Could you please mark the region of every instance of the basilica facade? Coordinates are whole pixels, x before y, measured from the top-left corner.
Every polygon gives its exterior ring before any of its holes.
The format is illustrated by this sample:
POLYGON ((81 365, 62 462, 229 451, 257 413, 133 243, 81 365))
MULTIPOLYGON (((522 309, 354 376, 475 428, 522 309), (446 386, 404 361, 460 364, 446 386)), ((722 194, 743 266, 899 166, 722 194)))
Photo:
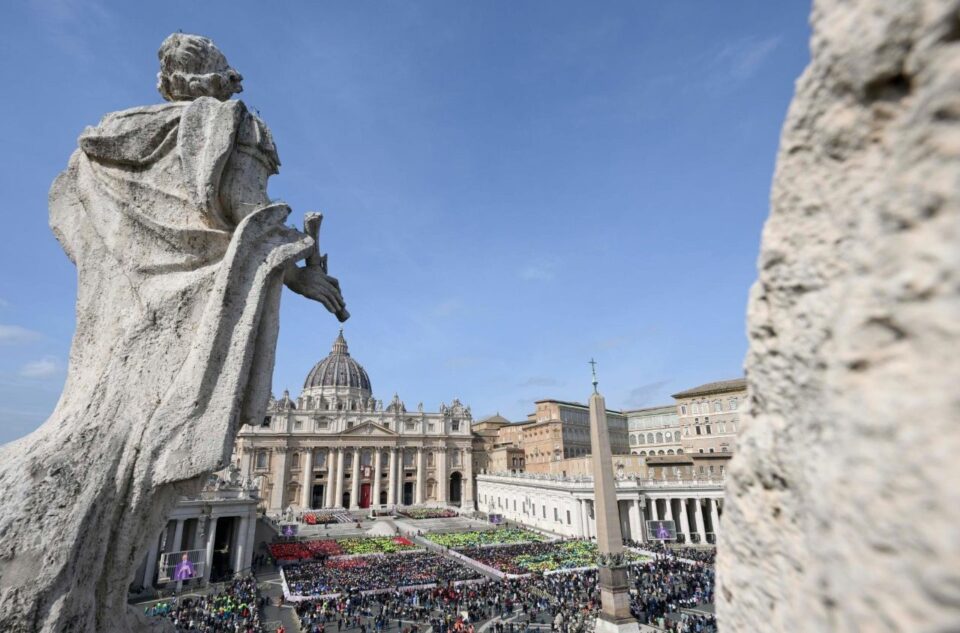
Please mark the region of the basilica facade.
POLYGON ((303 509, 341 508, 354 509, 426 504, 458 505, 474 508, 473 445, 471 410, 455 399, 449 406, 442 403, 438 412, 424 412, 422 404, 410 412, 397 395, 385 406, 373 396, 370 379, 364 368, 351 356, 341 330, 329 355, 310 369, 301 392, 294 401, 286 391, 280 399, 272 400, 261 425, 243 427, 237 437, 235 457, 243 475, 259 485, 262 509, 274 514, 293 505, 303 509))

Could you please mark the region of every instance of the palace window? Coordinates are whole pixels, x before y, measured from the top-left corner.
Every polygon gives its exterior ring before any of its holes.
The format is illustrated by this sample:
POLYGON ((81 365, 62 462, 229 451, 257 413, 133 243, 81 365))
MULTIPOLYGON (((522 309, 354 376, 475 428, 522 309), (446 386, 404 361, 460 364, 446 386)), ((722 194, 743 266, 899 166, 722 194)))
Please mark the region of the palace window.
POLYGON ((415 426, 415 425, 414 421, 410 420, 406 420, 405 423, 405 429, 408 430, 413 430, 415 426))
POLYGON ((316 422, 316 428, 319 429, 326 429, 329 427, 329 423, 327 419, 321 419, 316 422))
POLYGON ((738 405, 738 398, 735 397, 731 397, 728 402, 729 410, 732 411, 736 410, 738 405))
POLYGON ((294 430, 302 430, 303 424, 301 420, 295 420, 294 423, 294 430))
POLYGON ((291 465, 292 468, 296 469, 300 467, 300 454, 295 452, 292 456, 291 465))
POLYGON ((722 412, 722 405, 720 400, 716 400, 713 404, 713 411, 716 412, 722 412))
POLYGON ((686 405, 681 405, 680 409, 681 411, 681 415, 687 415, 687 409, 686 405))
POLYGON ((268 466, 268 456, 266 451, 261 450, 256 453, 256 459, 255 466, 258 470, 262 469, 266 469, 268 466))
POLYGON ((261 428, 269 428, 271 424, 271 416, 265 416, 261 424, 261 428))
POLYGON ((460 428, 460 421, 458 420, 453 420, 451 423, 451 430, 454 432, 459 432, 460 428))

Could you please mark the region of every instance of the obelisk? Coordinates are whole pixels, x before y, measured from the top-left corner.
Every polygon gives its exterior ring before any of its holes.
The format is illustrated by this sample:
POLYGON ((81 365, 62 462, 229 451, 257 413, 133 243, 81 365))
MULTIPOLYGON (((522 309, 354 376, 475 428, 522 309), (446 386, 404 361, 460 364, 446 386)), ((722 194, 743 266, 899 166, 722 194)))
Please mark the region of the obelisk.
POLYGON ((601 597, 601 610, 595 626, 595 633, 620 633, 639 632, 639 625, 630 612, 630 599, 627 569, 622 559, 623 545, 612 460, 604 397, 599 394, 594 361, 590 360, 593 370, 593 391, 589 401, 594 480, 594 500, 599 557, 599 586, 601 597))

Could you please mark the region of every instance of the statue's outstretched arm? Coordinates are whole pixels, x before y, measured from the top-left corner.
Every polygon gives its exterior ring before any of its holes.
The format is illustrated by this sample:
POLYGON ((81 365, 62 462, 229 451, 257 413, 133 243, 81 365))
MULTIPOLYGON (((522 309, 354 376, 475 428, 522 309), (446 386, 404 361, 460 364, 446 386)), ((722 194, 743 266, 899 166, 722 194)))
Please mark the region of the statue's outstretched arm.
POLYGON ((288 288, 301 295, 319 302, 341 322, 346 321, 350 316, 345 306, 338 280, 327 274, 327 255, 320 255, 318 237, 323 215, 318 213, 307 213, 304 222, 304 232, 314 240, 314 252, 307 258, 305 267, 299 267, 294 264, 290 265, 285 272, 284 281, 288 288))

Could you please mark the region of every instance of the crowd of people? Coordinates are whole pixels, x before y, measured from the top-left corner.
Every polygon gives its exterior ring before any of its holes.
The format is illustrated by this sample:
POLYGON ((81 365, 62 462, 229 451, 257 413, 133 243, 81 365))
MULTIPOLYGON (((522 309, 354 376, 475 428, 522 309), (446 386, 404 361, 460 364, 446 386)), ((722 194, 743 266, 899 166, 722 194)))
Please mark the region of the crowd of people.
POLYGON ((364 633, 384 633, 390 631, 401 633, 417 633, 419 628, 429 625, 435 633, 474 633, 484 621, 493 620, 491 627, 492 633, 519 633, 531 625, 545 625, 560 633, 584 633, 591 630, 599 599, 594 574, 592 579, 576 574, 549 576, 533 576, 516 580, 494 581, 457 587, 448 586, 409 591, 398 591, 369 595, 363 595, 355 591, 330 599, 301 602, 296 607, 303 633, 328 633, 357 629, 364 633))
POLYGON ((163 617, 171 621, 177 632, 220 633, 263 633, 261 614, 265 599, 261 597, 255 577, 245 576, 236 579, 225 586, 221 591, 204 596, 190 596, 161 601, 145 609, 145 615, 163 617))
POLYGON ((333 558, 322 561, 304 562, 283 566, 283 572, 291 594, 301 596, 314 596, 353 591, 374 591, 434 583, 445 585, 451 582, 480 578, 480 573, 453 559, 431 553, 415 553, 384 556, 379 555, 348 558, 333 558))
POLYGON ((630 567, 631 584, 636 591, 631 600, 631 610, 639 622, 653 624, 664 628, 670 614, 679 613, 681 609, 689 609, 702 605, 712 603, 715 584, 715 571, 713 567, 700 563, 691 564, 679 561, 675 556, 662 556, 658 555, 655 559, 630 567))

